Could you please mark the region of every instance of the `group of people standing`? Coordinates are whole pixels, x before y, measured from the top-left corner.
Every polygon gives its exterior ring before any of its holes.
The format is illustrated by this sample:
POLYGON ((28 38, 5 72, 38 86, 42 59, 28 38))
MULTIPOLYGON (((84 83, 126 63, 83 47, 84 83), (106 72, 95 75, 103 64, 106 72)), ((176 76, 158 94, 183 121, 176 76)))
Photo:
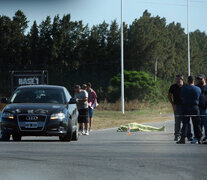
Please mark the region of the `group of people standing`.
POLYGON ((174 140, 177 141, 177 144, 185 144, 185 140, 186 138, 194 144, 199 143, 197 144, 207 143, 207 89, 206 78, 204 74, 201 74, 196 77, 196 79, 192 76, 188 76, 188 83, 186 84, 184 83, 184 79, 183 75, 176 75, 176 83, 172 85, 169 90, 168 97, 169 100, 172 105, 174 111, 175 121, 175 129, 174 136, 175 134, 174 140), (194 132, 194 138, 191 130, 191 126, 190 119, 192 119, 193 128, 194 132), (202 140, 202 131, 204 127, 204 132, 205 136, 202 140), (197 79, 197 85, 195 83, 197 79), (180 127, 182 123, 182 128, 180 127))
POLYGON ((89 132, 92 131, 93 114, 95 109, 98 105, 96 92, 92 89, 92 87, 91 83, 86 83, 88 84, 83 84, 82 87, 80 85, 76 85, 74 89, 75 91, 74 98, 76 99, 78 111, 79 111, 78 124, 79 122, 79 135, 89 135, 89 132))

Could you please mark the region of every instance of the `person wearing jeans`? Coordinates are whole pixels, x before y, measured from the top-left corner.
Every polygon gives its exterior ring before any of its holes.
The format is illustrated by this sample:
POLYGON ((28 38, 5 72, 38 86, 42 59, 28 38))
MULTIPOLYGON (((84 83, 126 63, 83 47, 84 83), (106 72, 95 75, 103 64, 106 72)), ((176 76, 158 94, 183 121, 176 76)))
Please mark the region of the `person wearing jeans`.
POLYGON ((89 115, 89 131, 93 131, 92 130, 93 116, 95 108, 98 106, 97 98, 97 94, 96 93, 92 88, 92 86, 90 82, 88 82, 87 85, 88 99, 89 115))
POLYGON ((204 132, 205 136, 203 140, 204 143, 207 143, 207 109, 203 110, 200 110, 200 114, 204 116, 201 116, 202 124, 204 128, 204 132))
POLYGON ((186 115, 183 119, 183 126, 181 132, 182 130, 181 137, 180 141, 177 142, 177 144, 185 144, 185 138, 187 135, 187 125, 188 125, 190 121, 190 117, 192 120, 193 126, 195 137, 197 140, 198 144, 200 144, 202 143, 201 138, 202 138, 201 125, 201 120, 199 116, 200 114, 199 106, 197 105, 192 105, 194 106, 188 105, 184 105, 183 109, 184 115, 186 115), (191 116, 192 114, 192 118, 191 116))
MULTIPOLYGON (((206 138, 204 139, 203 144, 207 144, 207 140, 206 139, 207 139, 207 135, 205 134, 206 135, 206 138)), ((207 100, 207 91, 204 92, 204 94, 207 100)), ((206 125, 206 129, 207 129, 207 125, 206 125)), ((205 132, 205 133, 207 133, 205 132)), ((207 119, 206 119, 207 120, 207 119)), ((207 123, 206 123, 207 124, 207 123)))
POLYGON ((205 136, 204 137, 203 142, 206 143, 207 143, 207 98, 205 96, 206 92, 207 94, 207 89, 206 78, 204 74, 201 74, 197 76, 198 85, 197 83, 196 87, 197 85, 201 90, 201 96, 199 106, 201 117, 202 126, 204 127, 205 136))
MULTIPOLYGON (((184 118, 183 114, 184 114, 183 110, 182 105, 176 105, 176 108, 174 109, 175 123, 174 127, 175 133, 174 131, 175 139, 173 140, 178 141, 181 135, 181 125, 183 121, 182 119, 184 118)), ((187 130, 187 137, 188 141, 192 141, 193 140, 192 138, 193 136, 191 132, 191 126, 190 121, 186 124, 187 128, 186 126, 187 130)))
MULTIPOLYGON (((181 93, 181 89, 185 86, 187 85, 185 84, 184 83, 184 79, 183 75, 176 75, 176 83, 172 85, 171 86, 169 90, 168 97, 169 100, 173 108, 174 112, 175 121, 174 132, 174 140, 177 141, 179 140, 181 132, 181 124, 183 116, 182 109, 182 101, 180 93, 181 93)), ((188 135, 187 136, 189 140, 192 140, 191 126, 189 122, 187 125, 188 133, 188 135)))
POLYGON ((188 83, 189 85, 182 88, 181 92, 182 104, 182 109, 184 116, 183 120, 183 124, 181 132, 181 139, 176 143, 179 144, 185 144, 185 138, 187 135, 187 126, 189 123, 191 118, 192 120, 195 136, 199 144, 202 144, 201 137, 202 139, 201 124, 199 105, 199 101, 201 96, 201 92, 200 88, 194 85, 195 81, 194 77, 193 76, 189 76, 188 79, 188 83))

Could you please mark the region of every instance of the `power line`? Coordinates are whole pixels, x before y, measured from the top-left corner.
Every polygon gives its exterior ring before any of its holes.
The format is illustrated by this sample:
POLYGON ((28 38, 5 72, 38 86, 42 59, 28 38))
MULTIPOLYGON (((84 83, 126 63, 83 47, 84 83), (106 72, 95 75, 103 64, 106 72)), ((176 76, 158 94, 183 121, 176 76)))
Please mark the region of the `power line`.
MULTIPOLYGON (((205 1, 197 0, 199 1, 195 0, 189 0, 189 2, 196 3, 207 3, 207 1, 205 1)), ((183 0, 181 1, 185 1, 187 0, 183 0)), ((179 1, 180 1, 181 0, 179 0, 179 1)))
MULTIPOLYGON (((174 3, 162 2, 158 1, 160 2, 157 2, 153 1, 155 2, 151 1, 138 1, 141 3, 154 5, 158 5, 171 6, 186 7, 187 7, 186 3, 183 3, 184 1, 181 3, 183 4, 179 3, 174 3)), ((199 3, 199 5, 194 6, 196 5, 189 5, 189 7, 203 7, 202 3, 203 5, 203 3, 207 3, 207 2, 201 1, 189 1, 191 2, 195 4, 195 3, 199 3)))

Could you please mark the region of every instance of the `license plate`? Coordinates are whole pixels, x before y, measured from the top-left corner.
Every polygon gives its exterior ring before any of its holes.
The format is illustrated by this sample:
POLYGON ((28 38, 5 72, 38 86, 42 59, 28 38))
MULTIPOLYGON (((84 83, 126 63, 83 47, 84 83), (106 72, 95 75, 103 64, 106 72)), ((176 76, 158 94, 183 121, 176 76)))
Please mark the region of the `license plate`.
POLYGON ((34 128, 38 128, 38 123, 36 122, 25 122, 25 128, 31 129, 34 128))

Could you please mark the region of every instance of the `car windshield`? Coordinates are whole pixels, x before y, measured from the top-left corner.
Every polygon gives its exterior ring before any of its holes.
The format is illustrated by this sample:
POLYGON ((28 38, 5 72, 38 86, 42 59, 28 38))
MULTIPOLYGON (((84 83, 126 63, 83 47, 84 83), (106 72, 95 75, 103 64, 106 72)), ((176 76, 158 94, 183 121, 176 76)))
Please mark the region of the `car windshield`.
POLYGON ((54 88, 56 89, 48 88, 21 88, 14 92, 13 96, 11 98, 10 102, 13 103, 50 103, 61 104, 65 104, 65 98, 64 93, 62 89, 54 88))

